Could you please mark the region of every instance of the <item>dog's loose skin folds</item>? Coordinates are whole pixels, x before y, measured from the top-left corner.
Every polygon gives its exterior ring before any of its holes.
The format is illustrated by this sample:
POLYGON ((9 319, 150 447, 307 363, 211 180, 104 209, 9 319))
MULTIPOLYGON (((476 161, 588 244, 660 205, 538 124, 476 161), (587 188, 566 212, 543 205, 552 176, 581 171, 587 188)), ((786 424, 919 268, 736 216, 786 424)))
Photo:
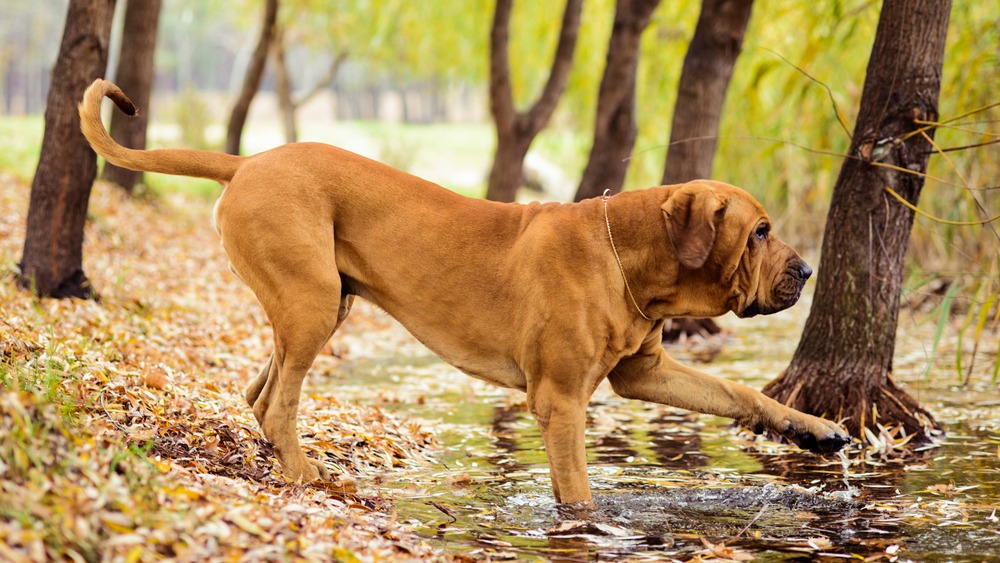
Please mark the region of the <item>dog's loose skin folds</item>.
POLYGON ((91 85, 79 107, 83 132, 97 152, 114 164, 130 169, 210 178, 227 185, 215 208, 215 223, 233 270, 257 295, 274 329, 274 352, 245 395, 291 482, 329 477, 325 465, 304 455, 295 432, 301 382, 318 352, 348 315, 355 295, 371 301, 400 321, 412 334, 444 360, 471 376, 526 392, 529 409, 538 422, 547 452, 555 498, 565 504, 591 500, 585 461, 585 411, 592 392, 605 377, 619 395, 736 419, 757 432, 771 430, 813 451, 834 452, 850 439, 838 424, 793 410, 743 385, 710 376, 671 360, 660 344, 661 327, 665 318, 718 316, 731 311, 742 317, 775 312, 794 304, 811 270, 790 247, 770 233, 767 214, 747 192, 710 180, 654 188, 571 204, 503 204, 466 198, 411 175, 335 147, 314 143, 289 144, 249 157, 176 149, 138 151, 125 148, 110 139, 100 119, 100 100, 107 95, 126 113, 135 113, 132 104, 115 85, 99 79, 91 85), (621 271, 609 240, 606 217, 621 261, 621 271), (637 303, 627 296, 623 272, 637 303))

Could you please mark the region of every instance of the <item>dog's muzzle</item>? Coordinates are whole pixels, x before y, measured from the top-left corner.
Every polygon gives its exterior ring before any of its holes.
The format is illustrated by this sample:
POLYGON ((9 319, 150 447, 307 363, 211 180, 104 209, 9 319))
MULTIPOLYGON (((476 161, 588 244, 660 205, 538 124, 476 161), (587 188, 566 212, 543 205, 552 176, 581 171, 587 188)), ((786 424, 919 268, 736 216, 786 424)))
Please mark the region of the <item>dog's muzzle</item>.
POLYGON ((767 315, 777 313, 790 307, 796 303, 800 297, 806 281, 810 278, 813 272, 812 268, 799 258, 788 263, 786 270, 782 273, 780 281, 775 285, 772 291, 772 298, 770 303, 762 304, 758 298, 750 303, 740 312, 739 317, 747 318, 759 315, 767 315))

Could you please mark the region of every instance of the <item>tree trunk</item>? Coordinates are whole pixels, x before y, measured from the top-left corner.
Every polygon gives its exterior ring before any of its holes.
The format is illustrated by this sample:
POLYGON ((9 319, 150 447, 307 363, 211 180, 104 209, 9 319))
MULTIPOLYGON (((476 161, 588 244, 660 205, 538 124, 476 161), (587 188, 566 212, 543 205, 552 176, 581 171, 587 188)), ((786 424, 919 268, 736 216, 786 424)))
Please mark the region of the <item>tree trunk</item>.
POLYGON ((240 155, 241 138, 250 105, 258 90, 264 73, 267 57, 273 37, 278 8, 278 0, 265 0, 265 12, 258 42, 248 67, 240 94, 233 107, 227 130, 227 137, 225 151, 229 154, 240 155))
POLYGON ((518 188, 523 184, 523 162, 530 145, 532 138, 525 135, 517 135, 513 133, 502 133, 498 131, 498 143, 488 181, 488 189, 486 198, 495 201, 514 201, 518 188))
POLYGON ((618 0, 612 33, 610 37, 605 67, 598 96, 594 138, 587 164, 575 197, 576 202, 599 196, 608 188, 615 194, 621 190, 628 168, 629 157, 633 148, 637 132, 635 120, 635 88, 641 34, 649 23, 659 0, 618 0))
MULTIPOLYGON (((126 8, 120 57, 115 76, 115 81, 137 106, 146 110, 137 113, 133 118, 121 112, 113 112, 110 124, 110 135, 119 143, 129 148, 145 149, 151 92, 153 80, 153 63, 161 4, 161 0, 129 0, 126 8)), ((105 163, 102 175, 103 179, 115 183, 131 194, 136 185, 143 183, 143 172, 130 170, 105 163)))
POLYGON ((917 133, 915 120, 936 121, 943 58, 951 1, 886 0, 882 8, 850 150, 835 185, 824 236, 818 282, 813 304, 797 350, 787 370, 765 388, 765 393, 795 408, 814 414, 843 420, 853 435, 860 436, 863 427, 901 425, 908 434, 917 434, 916 442, 925 441, 931 430, 939 428, 933 417, 905 392, 895 386, 891 378, 895 338, 906 251, 914 213, 885 191, 888 186, 915 206, 924 182, 919 174, 925 171, 932 145, 917 133), (877 161, 899 169, 874 165, 877 161))
POLYGON ((279 107, 282 117, 286 143, 293 143, 297 141, 298 137, 295 114, 297 108, 293 98, 292 86, 286 60, 283 29, 279 26, 275 26, 274 36, 272 46, 272 55, 274 59, 275 84, 279 107))
POLYGON ((115 0, 71 0, 68 6, 66 22, 60 47, 53 71, 45 114, 45 128, 39 162, 33 180, 28 213, 26 236, 17 284, 42 296, 97 298, 97 294, 83 272, 82 263, 83 236, 89 197, 96 174, 96 156, 81 133, 77 105, 87 87, 95 78, 103 76, 107 65, 110 33, 115 0))
MULTIPOLYGON (((719 127, 727 91, 751 13, 753 0, 703 0, 699 17, 682 69, 679 83, 662 183, 673 184, 711 177, 719 127)), ((671 331, 664 330, 664 341, 677 341, 682 335, 715 334, 722 330, 712 319, 684 318, 674 320, 671 331)))
POLYGON ((664 168, 663 184, 681 183, 696 179, 710 178, 724 102, 737 57, 741 50, 744 35, 751 12, 752 0, 703 0, 700 15, 683 65, 671 128, 670 140, 664 168))
POLYGON ((495 201, 514 201, 521 179, 524 158, 531 143, 550 118, 566 86, 573 59, 579 29, 582 0, 567 0, 556 51, 548 80, 538 100, 524 113, 517 112, 514 105, 511 83, 508 51, 509 23, 513 0, 497 0, 491 33, 490 50, 490 109, 497 129, 497 149, 489 177, 486 198, 495 201))
POLYGON ((284 31, 280 26, 276 26, 272 52, 274 59, 277 97, 285 134, 286 143, 297 142, 298 136, 296 114, 299 108, 328 87, 335 81, 340 68, 348 57, 348 51, 341 51, 334 58, 326 74, 314 85, 312 89, 299 99, 294 98, 294 90, 286 60, 284 31))

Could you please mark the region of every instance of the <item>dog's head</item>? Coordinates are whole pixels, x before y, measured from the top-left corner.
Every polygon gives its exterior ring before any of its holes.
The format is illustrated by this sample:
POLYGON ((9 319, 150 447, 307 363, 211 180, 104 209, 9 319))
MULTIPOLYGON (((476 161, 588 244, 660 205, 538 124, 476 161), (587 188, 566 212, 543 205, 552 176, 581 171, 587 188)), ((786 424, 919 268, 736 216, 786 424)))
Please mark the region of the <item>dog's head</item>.
POLYGON ((813 271, 790 246, 782 241, 772 232, 769 217, 757 201, 745 191, 723 183, 707 181, 695 181, 675 188, 661 206, 669 242, 680 264, 679 285, 700 288, 696 298, 693 293, 684 300, 692 303, 691 314, 715 316, 732 310, 738 317, 750 317, 760 314, 772 314, 792 306, 800 297, 802 288, 813 271))

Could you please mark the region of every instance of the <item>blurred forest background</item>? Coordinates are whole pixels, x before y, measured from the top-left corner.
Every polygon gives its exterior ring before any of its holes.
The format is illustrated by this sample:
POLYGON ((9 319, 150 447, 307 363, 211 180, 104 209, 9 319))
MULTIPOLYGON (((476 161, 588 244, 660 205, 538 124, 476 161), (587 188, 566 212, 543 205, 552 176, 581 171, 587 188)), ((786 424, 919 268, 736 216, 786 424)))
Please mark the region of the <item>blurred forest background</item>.
MULTIPOLYGON (((279 13, 291 82, 296 94, 310 90, 340 57, 343 62, 333 82, 298 111, 299 139, 334 143, 408 170, 468 195, 483 195, 494 138, 488 109, 489 37, 493 3, 447 0, 433 2, 286 0, 279 13)), ((748 188, 776 218, 780 232, 802 248, 817 248, 832 186, 850 138, 837 122, 836 110, 852 125, 881 3, 862 0, 815 3, 759 3, 754 9, 724 107, 713 178, 748 188)), ((164 0, 155 59, 150 145, 221 148, 230 106, 240 87, 261 24, 262 1, 164 0)), ((572 199, 591 144, 596 100, 615 8, 613 0, 590 0, 583 6, 578 44, 567 88, 551 121, 532 145, 526 165, 556 198, 572 199)), ((638 134, 625 183, 626 189, 660 184, 679 74, 700 8, 696 2, 662 2, 642 36, 636 103, 638 134)), ((0 27, 0 111, 4 130, 40 130, 49 78, 65 19, 66 0, 8 0, 0 27)), ((989 3, 959 1, 952 8, 940 104, 942 121, 996 102, 1000 25, 989 3)), ((519 3, 513 9, 510 39, 511 81, 518 106, 535 97, 546 79, 558 36, 562 3, 519 3)), ((979 189, 995 185, 1000 167, 996 145, 950 153, 956 170, 943 158, 932 157, 928 172, 931 177, 920 206, 933 215, 954 220, 978 218, 975 204, 956 174, 979 189)), ((962 276, 982 274, 996 239, 990 228, 943 225, 919 219, 911 252, 915 270, 962 276)), ((257 153, 284 141, 271 61, 252 107, 242 152, 257 153)), ((990 141, 989 128, 1000 116, 995 108, 968 117, 955 127, 938 129, 937 139, 942 148, 990 141)), ((34 167, 30 146, 0 155, 0 164, 29 179, 34 167)), ((115 25, 108 76, 113 81, 122 25, 115 25)), ((979 192, 989 210, 997 190, 979 192)), ((118 3, 119 21, 126 3, 118 3)))
MULTIPOLYGON (((490 110, 490 35, 495 3, 449 0, 415 3, 398 0, 282 0, 259 92, 253 99, 238 151, 250 155, 292 140, 328 142, 368 156, 474 197, 484 197, 499 132, 490 110), (295 111, 291 123, 282 106, 282 85, 295 111)), ((850 141, 881 3, 868 0, 839 0, 821 3, 758 3, 753 9, 722 109, 712 178, 744 187, 765 204, 782 236, 816 261, 834 183, 850 141)), ((942 76, 936 141, 943 150, 930 157, 920 208, 940 221, 918 216, 909 247, 904 303, 963 315, 960 328, 980 333, 994 314, 1000 265, 996 224, 987 220, 997 207, 1000 152, 995 125, 1000 118, 996 95, 1000 23, 987 3, 959 1, 952 7, 942 76)), ((147 110, 149 147, 176 146, 229 151, 227 129, 261 33, 265 1, 162 0, 154 60, 152 98, 147 110)), ((587 0, 581 9, 577 42, 564 93, 528 150, 524 163, 522 197, 569 200, 601 192, 581 181, 595 137, 595 119, 616 8, 615 0, 587 0)), ((32 177, 40 144, 46 96, 66 14, 67 0, 9 0, 0 28, 0 166, 26 182, 32 177)), ((655 10, 641 34, 635 92, 636 137, 621 190, 662 184, 680 77, 701 7, 697 2, 647 2, 655 10)), ((517 2, 513 6, 509 28, 509 76, 514 109, 525 114, 546 86, 560 34, 564 3, 517 2)), ((220 189, 214 182, 150 175, 145 179, 152 192, 185 190, 214 198, 220 189)), ((117 4, 106 75, 113 82, 121 53, 125 1, 117 4)))

